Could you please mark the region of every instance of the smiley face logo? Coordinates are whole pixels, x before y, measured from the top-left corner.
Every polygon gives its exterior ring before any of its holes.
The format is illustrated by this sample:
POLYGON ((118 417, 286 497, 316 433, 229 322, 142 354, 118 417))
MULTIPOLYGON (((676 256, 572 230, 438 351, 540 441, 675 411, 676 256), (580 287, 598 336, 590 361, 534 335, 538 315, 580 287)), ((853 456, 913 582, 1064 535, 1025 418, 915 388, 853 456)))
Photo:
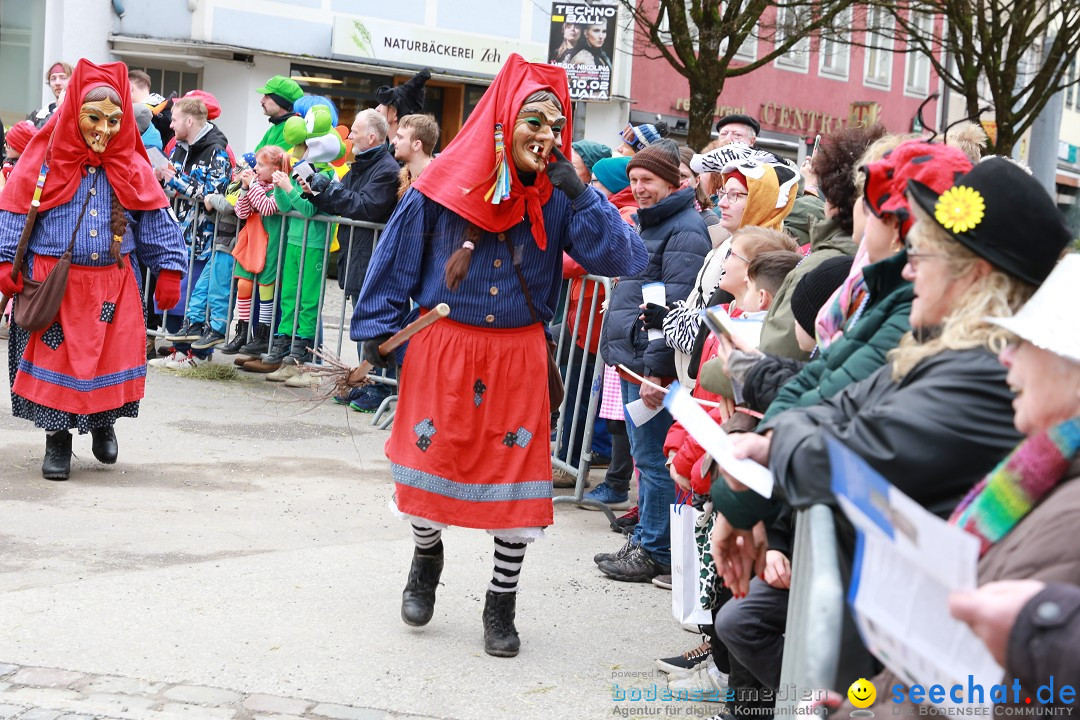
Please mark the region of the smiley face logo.
POLYGON ((866 708, 872 705, 876 699, 876 690, 873 684, 868 681, 863 677, 851 684, 848 690, 848 698, 853 705, 858 708, 866 708))

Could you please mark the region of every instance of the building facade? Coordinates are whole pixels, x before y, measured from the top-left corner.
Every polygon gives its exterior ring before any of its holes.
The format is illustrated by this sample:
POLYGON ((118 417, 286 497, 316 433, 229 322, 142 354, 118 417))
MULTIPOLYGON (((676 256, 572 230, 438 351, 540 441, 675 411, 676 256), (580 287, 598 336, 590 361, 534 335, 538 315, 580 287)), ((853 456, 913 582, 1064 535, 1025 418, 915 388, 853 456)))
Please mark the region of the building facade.
MULTIPOLYGON (((768 145, 788 156, 802 158, 818 134, 825 135, 853 124, 879 122, 892 132, 915 132, 923 130, 916 114, 921 108, 926 127, 937 127, 940 112, 935 94, 940 92, 940 82, 926 56, 906 52, 902 41, 856 34, 855 44, 833 42, 816 37, 807 38, 795 45, 794 49, 747 75, 728 78, 717 102, 716 117, 731 113, 748 114, 758 119, 768 145)), ((690 94, 688 81, 663 61, 644 62, 639 58, 633 69, 631 119, 635 122, 647 122, 662 118, 679 134, 685 136, 690 94)), ((736 53, 736 62, 746 64, 773 51, 776 40, 769 32, 758 38, 750 38, 736 53)), ((785 26, 785 18, 776 18, 774 9, 762 16, 762 26, 785 26)), ((639 32, 635 40, 635 55, 645 54, 647 41, 639 32)), ((843 27, 854 27, 849 13, 838 24, 843 27)), ((869 22, 886 22, 884 17, 869 22)))
MULTIPOLYGON (((342 123, 349 124, 358 110, 374 106, 377 87, 403 82, 424 66, 433 70, 426 92, 426 110, 434 114, 443 128, 443 145, 454 137, 509 53, 516 52, 531 61, 546 61, 551 27, 550 0, 394 0, 380 3, 367 0, 41 0, 0 0, 0 115, 6 126, 53 99, 43 80, 45 70, 59 58, 73 63, 82 56, 96 62, 121 60, 152 75, 155 91, 167 96, 199 87, 217 96, 224 110, 217 122, 236 149, 253 147, 266 128, 257 90, 270 75, 292 76, 307 92, 331 97, 340 106, 342 123)), ((625 51, 614 62, 611 101, 594 103, 590 113, 578 102, 577 113, 586 120, 576 128, 576 136, 612 137, 627 119, 631 56, 625 51)))

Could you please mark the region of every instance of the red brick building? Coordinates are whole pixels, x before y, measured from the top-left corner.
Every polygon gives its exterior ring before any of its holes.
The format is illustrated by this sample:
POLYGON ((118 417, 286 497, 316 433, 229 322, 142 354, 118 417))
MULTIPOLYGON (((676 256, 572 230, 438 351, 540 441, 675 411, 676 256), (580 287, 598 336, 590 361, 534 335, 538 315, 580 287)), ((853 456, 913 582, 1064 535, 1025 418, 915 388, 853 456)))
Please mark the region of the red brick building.
MULTIPOLYGON (((825 135, 851 123, 876 120, 893 132, 909 132, 916 129, 915 119, 919 106, 941 87, 927 57, 906 51, 902 41, 872 37, 873 47, 860 47, 809 38, 796 45, 797 50, 781 56, 744 77, 729 77, 717 102, 716 116, 737 112, 757 117, 762 127, 762 137, 777 141, 775 146, 797 155, 798 144, 812 143, 818 133, 825 135)), ((642 57, 646 40, 637 32, 631 87, 631 122, 654 122, 658 113, 673 129, 678 140, 685 137, 690 95, 688 81, 663 60, 647 60, 642 57)), ((750 39, 739 53, 747 60, 763 56, 774 48, 772 40, 750 39)), ((928 126, 937 126, 939 99, 930 99, 924 107, 923 118, 928 126)), ((864 27, 864 10, 858 12, 859 26, 864 27)), ((855 40, 863 40, 867 33, 856 30, 855 40)), ((763 16, 763 21, 771 23, 772 17, 763 16)), ((849 15, 844 25, 853 25, 849 15)))

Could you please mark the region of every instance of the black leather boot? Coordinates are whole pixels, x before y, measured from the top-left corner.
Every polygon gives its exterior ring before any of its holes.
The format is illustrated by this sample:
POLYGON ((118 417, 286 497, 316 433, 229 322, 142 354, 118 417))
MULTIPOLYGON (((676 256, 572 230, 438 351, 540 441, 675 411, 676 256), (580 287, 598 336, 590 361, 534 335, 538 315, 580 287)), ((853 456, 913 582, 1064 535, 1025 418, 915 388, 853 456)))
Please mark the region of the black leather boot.
POLYGON ((94 455, 101 463, 108 464, 112 464, 116 462, 118 454, 118 445, 113 426, 108 426, 104 427, 91 429, 92 441, 92 450, 94 455))
POLYGON ((516 606, 516 592, 506 593, 498 593, 488 590, 486 594, 483 616, 485 653, 499 657, 513 657, 517 655, 520 647, 520 640, 514 623, 516 606))
POLYGON ((406 586, 402 594, 401 617, 406 624, 414 626, 422 626, 427 624, 433 616, 437 587, 444 564, 444 556, 441 552, 437 555, 422 555, 414 548, 414 554, 406 586))
POLYGON ((269 340, 270 336, 270 326, 267 324, 260 323, 256 325, 251 341, 241 346, 239 352, 242 354, 254 357, 258 357, 268 351, 269 340))
POLYGON ((63 430, 47 435, 45 454, 42 469, 42 475, 45 479, 54 480, 68 480, 70 472, 72 437, 69 431, 63 430))
POLYGON ((248 331, 249 325, 248 321, 238 320, 236 323, 233 339, 218 349, 222 354, 231 355, 237 354, 240 350, 248 341, 248 331))

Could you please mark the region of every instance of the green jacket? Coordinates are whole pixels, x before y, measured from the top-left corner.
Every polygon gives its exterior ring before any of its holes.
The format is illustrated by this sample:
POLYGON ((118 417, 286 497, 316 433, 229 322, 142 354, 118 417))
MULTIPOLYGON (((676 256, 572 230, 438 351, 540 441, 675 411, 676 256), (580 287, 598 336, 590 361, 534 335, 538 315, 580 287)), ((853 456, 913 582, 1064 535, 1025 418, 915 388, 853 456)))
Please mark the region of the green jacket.
MULTIPOLYGON (((307 250, 313 249, 322 250, 329 240, 333 238, 335 225, 331 223, 302 220, 290 217, 286 219, 287 244, 300 246, 304 241, 304 227, 308 225, 307 236, 307 250)), ((309 200, 304 198, 300 188, 295 185, 288 193, 275 185, 274 198, 280 212, 284 213, 292 211, 298 212, 306 218, 313 218, 318 212, 318 208, 309 200)), ((332 171, 325 171, 325 174, 333 176, 332 171)))
POLYGON ((898 345, 900 338, 910 330, 909 317, 914 295, 912 284, 900 277, 907 260, 906 250, 863 269, 869 299, 861 314, 850 319, 843 335, 829 346, 823 353, 809 363, 783 387, 766 412, 763 422, 792 407, 801 407, 818 404, 822 399, 831 397, 849 385, 867 378, 886 363, 887 353, 898 345))
POLYGON ((802 194, 796 200, 789 214, 784 218, 783 229, 794 237, 801 246, 811 242, 810 237, 810 228, 813 223, 824 220, 824 204, 822 200, 812 195, 802 194))
POLYGON ((256 146, 254 151, 256 152, 264 146, 275 145, 287 151, 293 146, 284 140, 284 128, 285 120, 292 115, 284 117, 280 122, 275 122, 271 121, 271 125, 264 134, 263 138, 256 146))
MULTIPOLYGON (((811 252, 787 276, 775 295, 764 322, 758 349, 765 353, 801 360, 807 360, 809 355, 799 348, 795 336, 795 320, 790 306, 792 293, 799 280, 829 258, 844 255, 854 255, 856 247, 850 236, 846 235, 837 223, 829 218, 821 221, 812 221, 810 226, 811 252)), ((699 382, 705 389, 728 398, 733 398, 730 380, 718 358, 703 364, 699 372, 699 382)))

